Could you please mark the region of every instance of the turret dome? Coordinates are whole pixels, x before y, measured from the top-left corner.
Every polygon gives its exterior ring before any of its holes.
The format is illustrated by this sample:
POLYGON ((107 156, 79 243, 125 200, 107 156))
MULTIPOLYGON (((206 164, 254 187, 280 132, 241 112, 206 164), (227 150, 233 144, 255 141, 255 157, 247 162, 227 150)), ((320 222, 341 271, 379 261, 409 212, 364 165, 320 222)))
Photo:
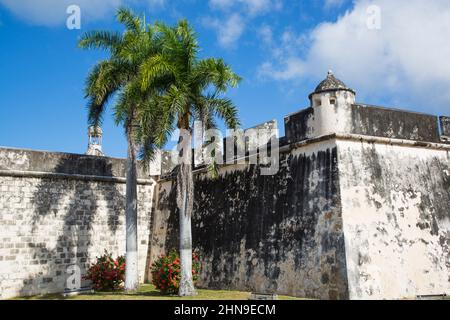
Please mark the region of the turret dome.
POLYGON ((340 80, 335 77, 332 71, 329 71, 326 78, 317 86, 314 92, 309 95, 310 100, 314 94, 325 93, 323 92, 340 91, 348 91, 354 94, 355 95, 356 94, 354 90, 346 86, 344 82, 340 80))

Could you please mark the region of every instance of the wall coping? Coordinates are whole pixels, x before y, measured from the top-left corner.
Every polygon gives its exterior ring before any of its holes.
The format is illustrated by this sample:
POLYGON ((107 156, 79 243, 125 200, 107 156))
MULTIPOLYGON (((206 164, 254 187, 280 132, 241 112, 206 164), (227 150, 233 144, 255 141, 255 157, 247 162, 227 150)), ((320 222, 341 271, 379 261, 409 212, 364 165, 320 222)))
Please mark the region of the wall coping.
POLYGON ((78 153, 73 152, 53 151, 36 149, 5 146, 0 145, 0 151, 3 150, 17 151, 28 152, 32 152, 50 154, 58 155, 63 156, 76 156, 90 158, 102 158, 121 161, 125 161, 127 159, 125 158, 116 157, 104 156, 96 156, 78 153))
MULTIPOLYGON (((356 106, 374 108, 383 110, 392 111, 402 112, 408 114, 413 114, 431 116, 435 117, 434 116, 438 117, 439 116, 429 113, 411 110, 409 110, 405 108, 394 107, 388 106, 383 106, 372 104, 357 102, 356 102, 352 104, 352 106, 356 106)), ((292 112, 283 117, 286 119, 293 116, 303 112, 309 109, 313 109, 312 105, 307 107, 304 107, 301 109, 297 111, 292 112)))
MULTIPOLYGON (((58 152, 53 152, 25 149, 5 147, 0 147, 0 176, 47 178, 80 180, 119 183, 126 183, 126 159, 107 157, 100 157, 81 154, 58 152)), ((138 183, 142 185, 155 183, 150 175, 145 171, 142 165, 138 162, 138 183)))
MULTIPOLYGON (((0 170, 0 177, 7 177, 30 178, 35 178, 58 179, 62 179, 83 181, 100 182, 106 182, 113 183, 126 184, 126 178, 89 175, 72 174, 56 173, 42 172, 32 171, 10 170, 0 170)), ((138 179, 137 182, 140 185, 153 185, 154 181, 150 179, 138 179)))
MULTIPOLYGON (((402 146, 407 147, 432 149, 435 150, 450 151, 450 144, 443 143, 425 142, 409 140, 381 137, 353 134, 339 134, 335 133, 333 134, 325 135, 310 139, 280 146, 279 153, 287 153, 294 149, 305 147, 309 145, 316 144, 321 142, 336 139, 334 140, 350 141, 402 146)), ((126 184, 126 177, 105 176, 65 173, 57 173, 32 170, 31 171, 10 169, 5 170, 0 169, 0 176, 7 177, 23 177, 38 178, 61 179, 67 179, 85 181, 108 182, 113 183, 126 184)), ((151 179, 138 179, 138 185, 151 185, 156 182, 151 179)), ((0 147, 0 150, 7 150, 31 152, 43 152, 33 150, 13 148, 6 148, 0 147)), ((208 169, 204 166, 194 170, 194 174, 206 173, 208 169)), ((158 181, 168 181, 173 179, 170 176, 160 177, 158 181)), ((77 154, 73 154, 57 152, 48 152, 59 155, 68 155, 77 156, 77 154)), ((126 161, 123 159, 104 157, 105 160, 119 160, 126 161)), ((235 166, 235 162, 222 165, 222 167, 235 166)), ((254 155, 244 157, 245 160, 254 155)), ((78 155, 80 156, 85 157, 85 155, 78 155)))
MULTIPOLYGON (((450 151, 450 144, 440 143, 425 142, 409 140, 389 138, 372 136, 353 134, 330 134, 294 143, 283 145, 279 147, 279 153, 287 153, 293 150, 326 141, 333 140, 350 141, 359 142, 374 143, 407 147, 422 148, 444 151, 450 151)), ((194 174, 207 173, 207 166, 202 166, 193 170, 194 174)), ((173 180, 173 178, 170 174, 159 177, 158 182, 164 182, 173 180)), ((238 165, 234 163, 222 164, 221 168, 238 165)), ((242 158, 235 159, 235 161, 242 160, 247 160, 253 155, 242 158)), ((245 166, 249 164, 241 164, 245 166)))
POLYGON ((420 148, 426 148, 430 149, 450 151, 450 144, 430 142, 426 142, 411 140, 399 139, 382 137, 362 135, 358 134, 345 134, 336 133, 322 136, 315 138, 293 143, 280 147, 280 152, 289 152, 290 150, 306 146, 311 144, 318 143, 324 141, 333 139, 340 140, 349 140, 361 142, 371 143, 375 143, 400 146, 420 148))

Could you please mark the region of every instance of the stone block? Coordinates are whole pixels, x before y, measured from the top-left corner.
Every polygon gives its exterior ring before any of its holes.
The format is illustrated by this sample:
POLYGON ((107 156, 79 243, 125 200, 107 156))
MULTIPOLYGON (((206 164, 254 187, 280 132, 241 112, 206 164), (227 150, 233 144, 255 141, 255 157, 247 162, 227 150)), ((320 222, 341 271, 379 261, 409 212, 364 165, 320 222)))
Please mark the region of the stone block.
POLYGON ((440 119, 440 123, 442 135, 446 137, 450 138, 450 117, 441 116, 440 119))

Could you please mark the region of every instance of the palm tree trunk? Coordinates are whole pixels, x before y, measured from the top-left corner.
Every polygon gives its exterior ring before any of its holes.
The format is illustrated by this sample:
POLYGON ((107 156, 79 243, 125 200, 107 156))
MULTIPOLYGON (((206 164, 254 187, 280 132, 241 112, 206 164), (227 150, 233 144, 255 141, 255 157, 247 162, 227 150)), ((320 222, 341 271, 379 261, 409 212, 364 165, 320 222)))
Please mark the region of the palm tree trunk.
POLYGON ((126 259, 125 282, 125 290, 128 292, 132 292, 137 290, 139 285, 138 266, 137 229, 137 171, 136 148, 132 130, 130 127, 127 131, 128 149, 127 169, 126 186, 126 259))
MULTIPOLYGON (((197 294, 194 286, 192 272, 192 234, 191 221, 193 209, 193 194, 194 190, 193 175, 191 160, 186 163, 184 162, 179 165, 177 176, 177 204, 179 211, 180 235, 180 267, 181 275, 179 292, 179 296, 193 296, 197 294)), ((187 152, 185 159, 191 159, 192 153, 191 148, 186 148, 190 150, 183 150, 183 152, 187 152)))

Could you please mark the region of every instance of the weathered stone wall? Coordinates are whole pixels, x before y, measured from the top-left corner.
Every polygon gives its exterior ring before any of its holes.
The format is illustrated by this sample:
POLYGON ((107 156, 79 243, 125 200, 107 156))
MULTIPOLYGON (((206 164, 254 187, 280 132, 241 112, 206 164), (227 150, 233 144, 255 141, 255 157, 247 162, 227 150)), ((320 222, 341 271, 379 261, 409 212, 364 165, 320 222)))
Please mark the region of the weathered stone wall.
POLYGON ((324 92, 319 94, 315 94, 311 97, 312 107, 290 115, 285 118, 285 125, 286 139, 288 143, 294 143, 305 140, 338 133, 349 133, 352 127, 351 118, 352 107, 355 101, 355 94, 345 91, 337 92, 324 92))
MULTIPOLYGON (((417 144, 413 141, 346 135, 337 135, 306 141, 282 154, 279 173, 274 176, 260 176, 257 166, 229 166, 222 168, 219 180, 211 180, 203 172, 197 176, 196 181, 193 233, 194 247, 201 252, 203 267, 199 283, 201 287, 258 291, 326 299, 359 299, 412 298, 421 295, 450 294, 450 148, 442 144, 417 144)), ((178 221, 175 203, 175 184, 171 181, 161 181, 158 187, 159 193, 153 223, 150 260, 162 253, 178 246, 178 221)))
POLYGON ((389 138, 431 142, 440 142, 440 134, 438 124, 438 117, 431 115, 400 110, 356 104, 351 106, 351 119, 352 123, 350 133, 389 138))
MULTIPOLYGON (((344 134, 355 134, 396 139, 401 139, 425 142, 441 142, 439 127, 439 121, 437 116, 394 109, 358 104, 347 104, 343 103, 334 105, 328 105, 327 99, 323 99, 321 106, 311 107, 290 115, 285 118, 285 124, 286 138, 289 143, 293 143, 333 133, 344 134)), ((443 135, 450 136, 450 120, 446 117, 441 117, 441 126, 443 135)))
POLYGON ((446 138, 450 138, 450 117, 441 116, 440 119, 441 129, 442 131, 442 135, 446 137, 446 138))
POLYGON ((294 113, 284 118, 284 122, 286 135, 286 139, 288 143, 292 143, 305 140, 312 136, 313 132, 313 128, 310 124, 314 116, 314 108, 311 107, 296 113, 294 113))
MULTIPOLYGON (((219 180, 211 180, 203 173, 196 176, 193 227, 194 247, 200 251, 203 267, 199 283, 200 287, 270 292, 305 297, 313 297, 327 299, 348 299, 343 235, 340 202, 337 151, 334 141, 330 140, 321 143, 313 144, 282 154, 280 172, 274 176, 260 176, 258 166, 229 166, 222 168, 219 180)), ((167 181, 160 183, 156 210, 153 221, 151 258, 178 246, 178 224, 174 183, 167 181)))
MULTIPOLYGON (((0 298, 58 292, 63 292, 66 287, 66 281, 69 276, 68 267, 77 265, 84 276, 88 264, 106 249, 117 256, 125 253, 125 216, 124 212, 125 198, 125 160, 65 154, 7 149, 0 149, 0 298)), ((141 281, 143 281, 146 268, 153 188, 150 180, 141 180, 138 188, 139 206, 139 267, 141 281)), ((140 171, 140 178, 145 178, 144 174, 140 171)), ((82 285, 88 284, 83 280, 82 285)))
POLYGON ((351 299, 383 299, 413 297, 420 295, 450 294, 450 149, 443 150, 386 144, 351 141, 338 141, 337 145, 339 157, 339 173, 346 252, 348 273, 349 295, 351 299))

